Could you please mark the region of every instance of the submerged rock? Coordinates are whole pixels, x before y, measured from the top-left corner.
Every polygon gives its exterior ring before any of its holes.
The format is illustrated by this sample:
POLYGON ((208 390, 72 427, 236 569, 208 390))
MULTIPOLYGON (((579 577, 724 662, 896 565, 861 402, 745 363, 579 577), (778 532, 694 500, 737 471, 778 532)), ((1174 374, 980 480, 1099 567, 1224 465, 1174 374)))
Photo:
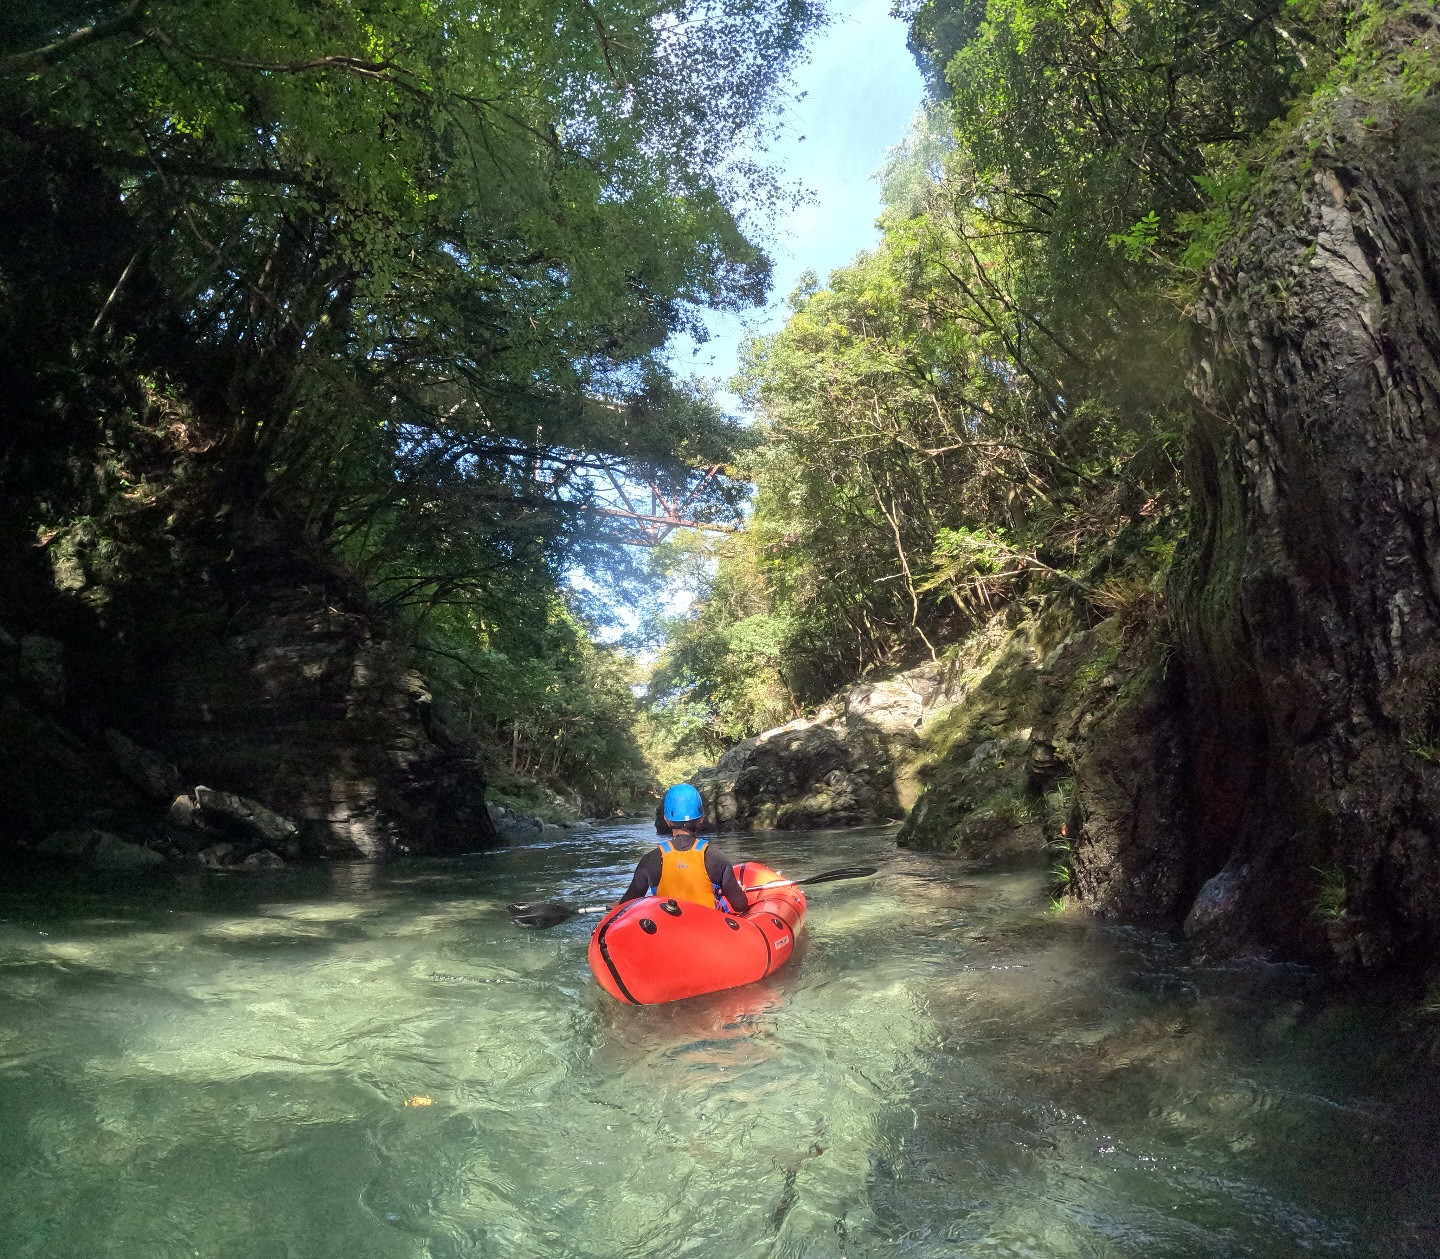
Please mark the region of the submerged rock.
POLYGON ((164 864, 165 858, 162 854, 142 844, 126 840, 119 836, 98 828, 85 828, 53 832, 42 839, 35 847, 36 853, 47 858, 62 860, 68 864, 89 866, 94 869, 116 871, 148 869, 164 864))
POLYGON ((208 870, 251 872, 283 868, 287 864, 282 856, 269 848, 253 849, 243 843, 224 841, 207 846, 198 852, 194 858, 208 870))
POLYGON ((102 840, 117 838, 103 831, 93 828, 54 831, 43 838, 35 845, 35 852, 45 857, 78 860, 86 858, 102 840))
POLYGON ((202 865, 208 869, 217 870, 231 869, 232 862, 231 857, 239 851, 238 845, 228 842, 222 842, 210 845, 199 852, 196 857, 202 865))
POLYGON ((271 850, 263 849, 247 855, 236 867, 243 870, 260 870, 282 868, 285 864, 284 859, 271 850))
POLYGON ((1237 913, 1248 872, 1246 865, 1228 865, 1205 882, 1196 897, 1184 921, 1184 930, 1187 937, 1202 944, 1218 935, 1222 937, 1234 933, 1233 917, 1237 913))
POLYGON ((164 864, 165 859, 162 854, 144 845, 126 841, 115 835, 103 835, 90 854, 90 863, 95 869, 120 871, 149 869, 164 864))

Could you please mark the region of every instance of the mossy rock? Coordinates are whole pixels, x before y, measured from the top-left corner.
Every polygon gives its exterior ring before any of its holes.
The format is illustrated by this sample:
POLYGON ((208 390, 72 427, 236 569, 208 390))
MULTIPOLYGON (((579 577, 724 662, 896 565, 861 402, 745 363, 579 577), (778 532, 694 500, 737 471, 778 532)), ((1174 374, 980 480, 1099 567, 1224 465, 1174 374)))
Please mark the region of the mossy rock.
POLYGON ((958 852, 978 858, 1002 857, 1046 862, 1046 842, 1058 836, 1063 820, 1045 794, 1070 771, 1057 746, 1091 708, 1108 706, 1120 684, 1105 685, 1123 654, 1123 633, 1115 617, 1084 628, 1069 608, 1049 609, 1043 616, 1023 622, 977 664, 965 700, 933 724, 929 758, 920 771, 926 784, 897 841, 905 847, 958 852))

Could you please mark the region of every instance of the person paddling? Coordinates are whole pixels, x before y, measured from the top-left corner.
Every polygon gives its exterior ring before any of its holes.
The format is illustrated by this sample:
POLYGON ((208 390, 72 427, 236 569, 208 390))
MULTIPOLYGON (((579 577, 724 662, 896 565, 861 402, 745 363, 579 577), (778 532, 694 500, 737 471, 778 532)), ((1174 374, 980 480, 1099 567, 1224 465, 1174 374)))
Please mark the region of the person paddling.
POLYGON ((742 915, 749 909, 748 898, 735 875, 731 862, 704 839, 697 839, 696 830, 703 817, 703 804, 698 790, 689 784, 678 784, 667 790, 662 805, 663 816, 672 832, 640 860, 621 903, 651 895, 706 905, 742 915))

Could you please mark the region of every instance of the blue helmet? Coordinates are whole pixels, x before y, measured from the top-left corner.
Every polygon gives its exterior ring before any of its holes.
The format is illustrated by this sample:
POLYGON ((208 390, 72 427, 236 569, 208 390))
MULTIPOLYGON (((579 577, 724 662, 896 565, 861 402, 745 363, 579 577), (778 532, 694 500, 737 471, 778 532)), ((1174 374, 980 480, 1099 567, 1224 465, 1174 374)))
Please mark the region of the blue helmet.
POLYGON ((702 820, 704 813, 704 807, 700 794, 696 788, 688 784, 679 784, 669 788, 664 797, 663 810, 665 820, 673 825, 702 820))

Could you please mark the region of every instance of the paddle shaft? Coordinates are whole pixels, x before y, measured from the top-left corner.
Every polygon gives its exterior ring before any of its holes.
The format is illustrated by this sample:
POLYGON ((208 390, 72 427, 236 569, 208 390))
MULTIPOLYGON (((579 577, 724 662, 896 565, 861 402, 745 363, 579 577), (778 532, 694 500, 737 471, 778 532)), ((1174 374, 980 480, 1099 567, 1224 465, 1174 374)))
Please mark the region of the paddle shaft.
MULTIPOLYGON (((598 905, 594 906, 579 906, 571 908, 571 913, 578 915, 603 914, 616 906, 609 905, 598 905)), ((767 889, 797 885, 798 880, 785 880, 755 887, 741 887, 747 895, 767 889)))
MULTIPOLYGON (((747 895, 776 888, 801 885, 802 880, 783 880, 753 887, 742 886, 742 889, 747 895)), ((607 912, 616 906, 604 905, 574 907, 571 912, 577 915, 596 914, 607 912)))
MULTIPOLYGON (((587 906, 572 906, 557 902, 518 904, 511 907, 512 918, 518 925, 534 927, 554 926, 573 916, 603 914, 615 907, 607 905, 587 906)), ((766 884, 742 888, 747 895, 764 892, 768 889, 792 886, 802 886, 839 880, 865 877, 878 872, 874 867, 853 867, 829 871, 804 879, 780 880, 766 884)))

